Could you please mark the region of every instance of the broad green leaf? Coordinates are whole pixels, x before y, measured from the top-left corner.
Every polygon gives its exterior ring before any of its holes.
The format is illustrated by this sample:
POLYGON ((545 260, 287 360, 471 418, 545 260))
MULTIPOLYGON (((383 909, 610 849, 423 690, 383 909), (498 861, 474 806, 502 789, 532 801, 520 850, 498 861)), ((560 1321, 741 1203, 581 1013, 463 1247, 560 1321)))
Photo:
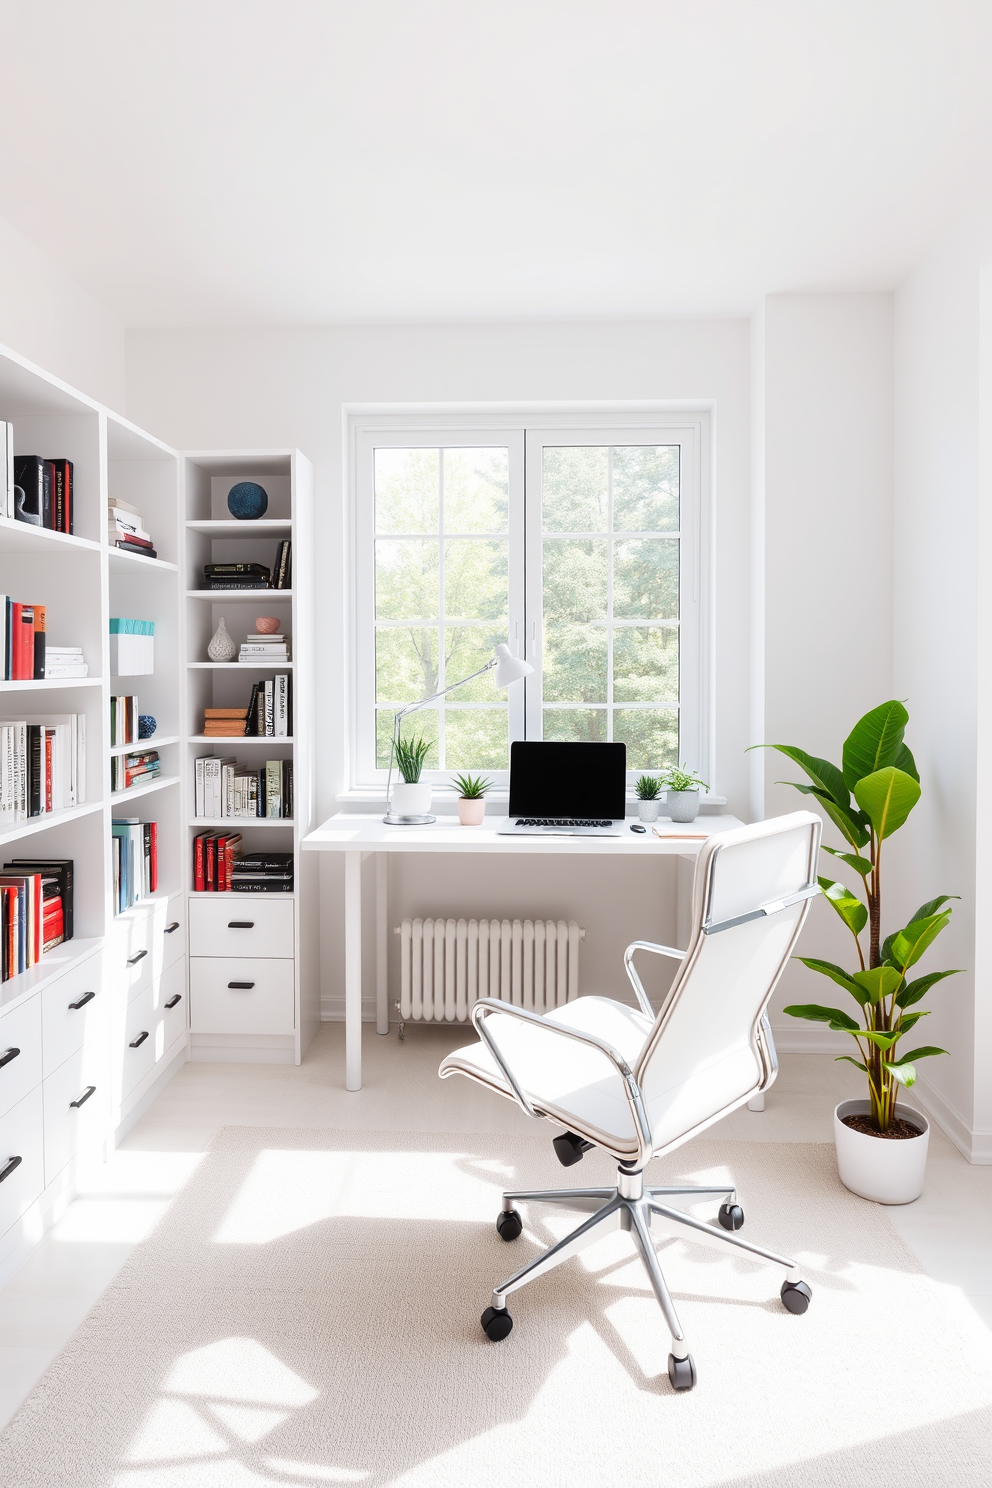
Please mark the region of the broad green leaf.
POLYGON ((869 841, 868 819, 862 811, 846 810, 839 806, 823 792, 814 787, 805 786, 791 782, 777 782, 792 785, 802 793, 812 795, 821 803, 826 813, 851 845, 858 848, 862 847, 869 841))
POLYGON ((898 755, 903 743, 903 734, 909 715, 901 702, 891 700, 877 707, 862 717, 854 727, 844 744, 842 760, 844 781, 852 791, 860 780, 888 766, 898 765, 898 755))
POLYGON ((891 762, 895 767, 910 775, 919 782, 919 772, 912 754, 906 745, 902 744, 891 762))
POLYGON ((821 849, 844 862, 864 878, 871 873, 873 866, 870 859, 838 850, 821 843, 821 849))
POLYGON ((896 933, 892 940, 889 956, 894 965, 904 971, 919 960, 936 937, 949 922, 951 917, 950 912, 945 911, 911 923, 903 930, 896 933))
POLYGON ((861 1035, 880 1049, 884 1051, 891 1049, 898 1041, 902 1035, 900 1031, 885 1032, 866 1030, 861 1035))
POLYGON ((945 1055, 949 1052, 936 1046, 922 1046, 911 1051, 893 1063, 897 1066, 902 1065, 908 1062, 922 1058, 940 1055, 945 1055))
POLYGON ((960 968, 944 971, 930 973, 907 984, 898 995, 896 999, 897 1005, 903 1008, 907 1007, 919 1001, 931 987, 941 980, 952 975, 960 974, 960 968))
POLYGON ((900 1085, 907 1088, 913 1085, 916 1079, 916 1073, 915 1066, 910 1063, 897 1065, 883 1061, 883 1066, 900 1085))
POLYGON ((921 1017, 930 1015, 927 1010, 922 1010, 918 1012, 907 1014, 901 1017, 899 1021, 899 1029, 900 1035, 906 1034, 915 1024, 921 1017))
POLYGON ((853 976, 836 965, 817 958, 797 957, 808 968, 828 977, 851 994, 862 1006, 868 999, 865 990, 854 980, 853 976))
POLYGON ((853 973, 853 978, 867 994, 867 1001, 875 1003, 891 995, 899 988, 903 979, 901 973, 891 966, 882 965, 877 967, 853 973))
POLYGON ((858 1023, 847 1014, 840 1010, 815 1004, 787 1006, 783 1011, 789 1015, 809 1020, 828 1023, 833 1030, 863 1033, 858 1023))
POLYGON ((943 906, 953 899, 960 900, 960 895, 942 895, 920 906, 909 918, 908 923, 928 918, 942 910, 943 906))
POLYGON ((853 791, 859 806, 866 812, 879 840, 886 838, 902 826, 921 795, 920 785, 913 777, 891 766, 888 766, 859 780, 853 791))
POLYGON ((868 921, 868 910, 852 891, 845 884, 820 876, 818 882, 826 898, 847 926, 857 936, 868 921))
POLYGON ((844 1055, 835 1057, 835 1062, 850 1062, 857 1068, 867 1074, 867 1066, 862 1062, 848 1055, 844 1055))
POLYGON ((850 793, 841 770, 830 762, 810 755, 797 747, 772 744, 753 747, 773 748, 784 754, 805 771, 816 789, 823 792, 839 806, 846 808, 850 806, 850 793))

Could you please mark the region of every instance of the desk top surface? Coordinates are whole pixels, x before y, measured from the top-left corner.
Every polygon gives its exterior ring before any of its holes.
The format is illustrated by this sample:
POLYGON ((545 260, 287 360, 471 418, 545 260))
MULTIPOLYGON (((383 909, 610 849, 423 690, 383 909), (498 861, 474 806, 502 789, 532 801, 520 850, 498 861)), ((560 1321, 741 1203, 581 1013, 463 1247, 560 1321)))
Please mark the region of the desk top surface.
POLYGON ((302 849, 323 851, 452 852, 575 854, 639 854, 643 856, 696 854, 709 836, 733 830, 744 824, 731 814, 701 816, 692 824, 680 825, 665 819, 658 823, 658 836, 649 825, 645 834, 631 832, 629 821, 622 837, 500 836, 497 830, 506 823, 506 817, 494 817, 479 827, 462 827, 454 817, 443 817, 434 823, 421 826, 386 826, 380 814, 339 813, 326 820, 302 839, 302 849))

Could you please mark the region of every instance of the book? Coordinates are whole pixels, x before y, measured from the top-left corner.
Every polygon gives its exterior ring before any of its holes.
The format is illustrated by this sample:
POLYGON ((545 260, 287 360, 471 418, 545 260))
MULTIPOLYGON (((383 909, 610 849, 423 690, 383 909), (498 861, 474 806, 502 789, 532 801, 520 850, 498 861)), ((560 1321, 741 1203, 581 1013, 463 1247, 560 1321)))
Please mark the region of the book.
POLYGON ((204 588, 212 590, 230 590, 234 591, 249 590, 266 590, 270 587, 268 581, 264 579, 245 576, 233 576, 229 578, 223 577, 204 579, 204 588))
POLYGON ((252 562, 232 562, 228 563, 212 563, 204 565, 203 570, 205 578, 228 575, 237 576, 253 576, 271 578, 270 569, 264 565, 252 562))
POLYGON ((3 872, 11 874, 40 874, 44 884, 56 884, 63 917, 63 939, 72 939, 74 927, 73 920, 73 859, 24 858, 11 860, 3 865, 3 872))
POLYGON ((40 681, 46 677, 46 605, 34 604, 33 609, 33 678, 40 681))
POLYGON ((283 780, 283 760, 267 760, 265 764, 265 816, 274 818, 282 816, 283 780))
POLYGON ((278 546, 275 567, 275 579, 274 588, 279 589, 287 589, 291 587, 291 540, 285 539, 280 541, 278 546))
POLYGON ((145 547, 135 540, 131 539, 119 539, 113 544, 116 548, 122 551, 128 552, 151 558, 157 558, 157 552, 152 546, 145 547))
POLYGON ((56 530, 71 535, 74 530, 74 471, 73 462, 64 458, 57 458, 52 461, 54 476, 54 499, 56 530))
POLYGON ((23 498, 14 514, 16 519, 38 526, 46 526, 45 513, 51 513, 51 499, 52 465, 37 455, 21 455, 14 458, 14 483, 23 491, 23 498))
POLYGON ((140 513, 138 508, 116 496, 112 495, 108 497, 108 506, 113 510, 118 510, 122 512, 129 513, 140 519, 140 513))

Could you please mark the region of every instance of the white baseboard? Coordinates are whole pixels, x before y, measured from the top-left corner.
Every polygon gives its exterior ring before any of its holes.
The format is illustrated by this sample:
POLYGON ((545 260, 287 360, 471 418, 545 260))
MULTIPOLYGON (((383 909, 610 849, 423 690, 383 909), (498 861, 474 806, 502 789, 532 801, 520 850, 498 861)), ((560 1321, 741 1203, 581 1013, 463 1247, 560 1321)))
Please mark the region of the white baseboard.
POLYGON ((940 1093, 921 1077, 907 1094, 909 1102, 917 1101, 928 1115, 972 1165, 992 1165, 992 1132, 974 1132, 965 1120, 940 1093))
POLYGON ((149 1086, 123 1115, 112 1135, 111 1146, 116 1147, 137 1123, 179 1071, 187 1059, 186 1040, 184 1035, 181 1045, 165 1069, 160 1072, 149 1086))
MULTIPOLYGON (((321 998, 320 1011, 321 1021, 345 1021, 345 1000, 343 996, 326 996, 321 998)), ((376 1017, 375 999, 367 998, 362 1001, 362 1022, 375 1021, 376 1017)), ((390 1017, 394 1018, 394 1010, 390 1008, 390 1017)))
POLYGON ((772 1028, 776 1048, 779 1053, 809 1053, 838 1055, 852 1052, 850 1036, 832 1031, 826 1026, 791 1019, 781 1026, 773 1023, 772 1028))

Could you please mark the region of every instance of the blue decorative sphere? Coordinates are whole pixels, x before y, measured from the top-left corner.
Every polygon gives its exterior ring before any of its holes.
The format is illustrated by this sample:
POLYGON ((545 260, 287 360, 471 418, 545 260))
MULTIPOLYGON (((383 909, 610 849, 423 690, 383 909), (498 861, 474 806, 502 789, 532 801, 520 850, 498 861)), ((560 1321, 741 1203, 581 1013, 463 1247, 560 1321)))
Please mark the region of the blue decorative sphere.
POLYGON ((267 508, 268 502, 267 493, 261 485, 250 481, 237 482, 230 490, 228 497, 228 507, 234 517, 240 519, 257 519, 263 516, 267 508))
POLYGON ((151 715, 139 715, 138 722, 138 735, 139 739, 146 739, 151 737, 155 734, 157 726, 157 721, 155 717, 151 715))

